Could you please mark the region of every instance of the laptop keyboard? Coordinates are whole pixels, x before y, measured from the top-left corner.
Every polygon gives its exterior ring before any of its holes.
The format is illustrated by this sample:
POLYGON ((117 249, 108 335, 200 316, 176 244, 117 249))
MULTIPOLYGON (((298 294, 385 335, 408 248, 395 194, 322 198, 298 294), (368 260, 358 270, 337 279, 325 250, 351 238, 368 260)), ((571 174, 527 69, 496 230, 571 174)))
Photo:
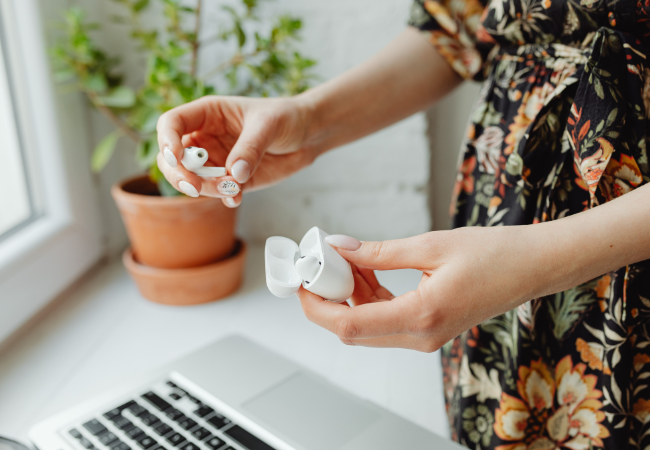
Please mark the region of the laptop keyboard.
POLYGON ((274 450, 273 448, 187 392, 172 381, 168 381, 137 397, 80 424, 66 431, 81 450, 274 450))

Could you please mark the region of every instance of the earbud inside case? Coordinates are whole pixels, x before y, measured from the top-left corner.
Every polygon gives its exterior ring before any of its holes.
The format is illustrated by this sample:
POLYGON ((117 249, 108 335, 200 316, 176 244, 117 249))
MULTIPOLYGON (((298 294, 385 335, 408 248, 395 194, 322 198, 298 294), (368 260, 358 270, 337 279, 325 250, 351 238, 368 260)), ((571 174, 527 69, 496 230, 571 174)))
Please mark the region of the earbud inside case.
MULTIPOLYGON (((301 284, 307 290, 330 301, 337 302, 346 301, 352 294, 354 287, 354 280, 350 264, 340 254, 323 240, 328 234, 316 227, 312 227, 305 235, 298 246, 293 240, 283 237, 276 236, 267 239, 265 249, 265 261, 266 281, 269 289, 276 297, 288 297, 297 292, 301 284), (305 272, 315 275, 309 280, 303 280, 296 267, 296 261, 307 257, 313 257, 317 260, 319 267, 305 272)), ((315 264, 314 258, 308 258, 309 262, 315 264)))

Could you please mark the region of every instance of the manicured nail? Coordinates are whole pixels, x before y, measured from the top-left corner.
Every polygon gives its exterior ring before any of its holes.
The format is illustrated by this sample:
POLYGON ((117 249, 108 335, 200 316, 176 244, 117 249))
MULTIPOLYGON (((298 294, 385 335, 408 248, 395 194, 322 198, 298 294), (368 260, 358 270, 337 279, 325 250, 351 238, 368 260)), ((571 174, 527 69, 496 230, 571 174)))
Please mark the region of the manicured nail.
POLYGON ((361 242, 355 238, 344 235, 330 235, 325 238, 325 241, 332 246, 346 250, 355 251, 359 249, 361 245, 361 242))
POLYGON ((185 181, 180 181, 179 183, 179 187, 182 192, 191 197, 197 197, 200 195, 199 194, 195 187, 191 184, 185 181))
POLYGON ((225 198, 225 202, 226 202, 228 206, 232 207, 236 207, 237 205, 236 200, 235 202, 234 198, 225 198))
POLYGON ((230 180, 226 180, 220 182, 217 186, 218 192, 223 195, 234 196, 240 192, 240 188, 238 184, 230 180))
POLYGON ((248 179, 251 172, 251 168, 248 162, 244 160, 237 160, 233 165, 231 169, 232 176, 234 177, 237 182, 241 183, 245 183, 248 179))
POLYGON ((163 155, 168 164, 172 167, 177 167, 177 160, 175 156, 169 147, 165 147, 163 151, 163 155))

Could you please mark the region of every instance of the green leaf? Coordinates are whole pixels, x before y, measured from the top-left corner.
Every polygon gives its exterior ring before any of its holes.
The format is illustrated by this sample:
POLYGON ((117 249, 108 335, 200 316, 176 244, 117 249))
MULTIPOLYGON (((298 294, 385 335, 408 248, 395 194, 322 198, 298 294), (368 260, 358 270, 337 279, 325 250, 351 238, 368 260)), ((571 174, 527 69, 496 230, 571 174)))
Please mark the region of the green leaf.
POLYGON ((139 12, 148 6, 150 2, 150 0, 140 0, 135 3, 132 7, 134 12, 139 12))
POLYGON ((103 170, 113 154, 118 140, 121 136, 120 132, 116 130, 105 137, 96 147, 92 155, 91 168, 94 173, 97 173, 103 170))
POLYGON ((604 99, 604 89, 598 77, 594 78, 594 88, 597 95, 600 99, 604 99))
POLYGON ((111 91, 109 95, 100 97, 98 99, 101 104, 105 106, 119 108, 128 108, 134 105, 136 101, 136 97, 134 92, 131 88, 124 86, 119 86, 111 91))
POLYGON ((107 82, 105 77, 103 74, 97 73, 98 74, 93 74, 87 77, 83 82, 84 85, 87 90, 99 93, 105 92, 107 88, 107 82))
POLYGON ((239 47, 241 48, 245 45, 246 41, 246 35, 241 25, 241 22, 237 21, 236 22, 235 24, 238 42, 239 47))
POLYGON ((608 127, 609 128, 614 122, 617 116, 618 110, 618 108, 613 108, 615 109, 611 110, 607 118, 606 123, 606 127, 608 127))

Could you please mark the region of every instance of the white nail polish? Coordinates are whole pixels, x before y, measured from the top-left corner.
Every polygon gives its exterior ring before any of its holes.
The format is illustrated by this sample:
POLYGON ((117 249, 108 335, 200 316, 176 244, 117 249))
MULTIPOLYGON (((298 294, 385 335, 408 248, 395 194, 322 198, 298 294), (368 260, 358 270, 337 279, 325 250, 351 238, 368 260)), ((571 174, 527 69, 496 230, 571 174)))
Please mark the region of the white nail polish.
POLYGON ((181 181, 180 183, 179 181, 179 188, 182 192, 191 197, 197 197, 200 195, 199 194, 195 187, 191 184, 185 181, 181 181))
POLYGON ((225 198, 225 202, 231 207, 236 207, 237 205, 236 201, 232 198, 225 198))
POLYGON ((237 160, 233 165, 231 171, 232 175, 238 183, 245 183, 248 179, 251 172, 251 168, 248 162, 244 160, 237 160))
POLYGON ((177 160, 175 156, 169 147, 165 147, 163 151, 163 155, 168 164, 172 167, 177 167, 177 160))
POLYGON ((233 181, 229 180, 224 180, 219 183, 217 187, 218 192, 223 195, 233 196, 238 194, 240 192, 240 188, 238 184, 233 181))

